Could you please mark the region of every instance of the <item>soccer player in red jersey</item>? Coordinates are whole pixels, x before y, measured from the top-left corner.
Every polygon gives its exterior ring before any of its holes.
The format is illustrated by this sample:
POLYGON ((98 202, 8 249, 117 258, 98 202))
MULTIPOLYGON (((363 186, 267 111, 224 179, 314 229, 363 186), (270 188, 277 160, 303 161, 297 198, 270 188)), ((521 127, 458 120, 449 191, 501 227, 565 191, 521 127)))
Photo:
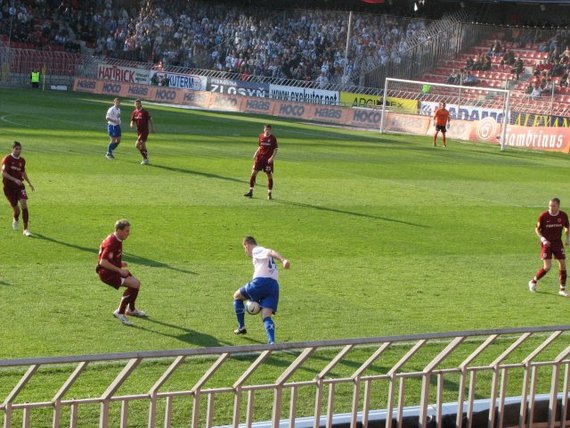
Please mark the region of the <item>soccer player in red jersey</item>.
POLYGON ((264 170, 267 176, 268 182, 267 186, 268 190, 268 200, 272 199, 274 160, 277 154, 278 148, 277 138, 272 133, 272 129, 270 124, 265 124, 263 133, 259 134, 258 141, 258 147, 253 157, 254 161, 249 183, 250 187, 248 192, 244 196, 249 197, 253 197, 253 190, 255 185, 256 177, 259 171, 264 170))
POLYGON ((437 145, 437 137, 439 132, 442 131, 442 136, 443 146, 446 147, 446 132, 450 124, 449 111, 445 108, 446 106, 445 102, 440 102, 439 107, 434 113, 435 133, 433 137, 433 146, 436 147, 437 145))
POLYGON ((126 220, 118 220, 115 224, 115 232, 109 235, 102 243, 99 250, 99 258, 96 271, 101 281, 117 289, 121 287, 126 287, 118 309, 113 312, 113 315, 126 325, 131 325, 126 315, 140 316, 141 317, 146 315, 144 312, 135 308, 135 304, 140 288, 140 281, 131 274, 127 267, 127 263, 122 261, 122 242, 127 239, 130 233, 130 223, 126 220))
POLYGON ((25 169, 26 161, 21 155, 22 146, 20 142, 15 141, 12 146, 12 152, 2 159, 2 165, 3 187, 4 193, 13 210, 13 219, 12 226, 14 230, 18 229, 20 210, 18 203, 21 205, 21 209, 24 226, 23 234, 27 237, 32 235, 29 229, 29 215, 27 203, 27 195, 24 184, 24 179, 29 185, 33 192, 35 188, 30 181, 25 169))
POLYGON ((560 199, 554 198, 549 201, 549 209, 540 214, 536 226, 535 231, 541 242, 541 258, 543 261, 543 267, 539 269, 533 279, 530 280, 528 285, 531 292, 536 292, 537 283, 542 277, 546 275, 551 268, 551 260, 553 255, 558 260, 560 284, 559 294, 564 297, 568 297, 569 295, 566 290, 566 283, 567 275, 565 259, 565 251, 561 237, 564 228, 565 230, 565 243, 568 247, 570 241, 569 218, 565 212, 560 210, 560 199))
POLYGON ((135 102, 135 110, 132 112, 130 126, 132 129, 136 125, 137 133, 138 137, 135 146, 139 151, 143 158, 141 164, 145 165, 149 164, 148 153, 146 146, 146 142, 148 138, 149 132, 156 133, 155 128, 150 113, 142 107, 142 103, 140 99, 136 99, 135 102))

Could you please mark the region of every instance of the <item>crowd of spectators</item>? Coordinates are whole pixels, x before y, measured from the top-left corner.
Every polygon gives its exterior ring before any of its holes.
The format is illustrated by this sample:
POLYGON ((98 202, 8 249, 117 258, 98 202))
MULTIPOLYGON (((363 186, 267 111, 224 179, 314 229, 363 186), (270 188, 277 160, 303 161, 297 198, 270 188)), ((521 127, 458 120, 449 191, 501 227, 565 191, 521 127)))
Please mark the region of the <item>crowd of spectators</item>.
POLYGON ((85 10, 83 4, 96 4, 95 0, 89 0, 82 2, 82 8, 79 7, 79 0, 62 1, 46 0, 0 0, 0 35, 3 35, 18 46, 44 50, 64 50, 70 52, 80 52, 81 30, 89 25, 90 16, 89 9, 85 10), (74 14, 75 16, 75 25, 70 25, 74 14))
POLYGON ((538 47, 538 51, 547 54, 547 58, 534 66, 533 75, 525 91, 531 98, 537 98, 543 95, 550 95, 554 93, 565 91, 568 86, 568 77, 570 70, 570 30, 564 29, 557 29, 555 35, 540 43, 538 47))
POLYGON ((123 13, 117 21, 103 30, 97 39, 95 53, 103 55, 143 61, 155 62, 162 60, 165 65, 176 65, 270 77, 317 81, 322 87, 330 82, 341 83, 343 78, 364 67, 369 69, 392 60, 397 61, 406 49, 406 40, 426 25, 423 19, 405 19, 382 15, 377 16, 358 14, 353 19, 347 61, 346 52, 348 12, 313 10, 272 11, 268 9, 246 9, 234 4, 214 4, 197 0, 156 6, 148 2, 130 17, 123 13))
POLYGON ((156 2, 145 0, 0 0, 0 34, 11 34, 11 40, 28 43, 38 48, 61 46, 69 51, 76 51, 80 45, 92 49, 93 54, 111 57, 195 68, 201 68, 263 76, 316 81, 323 86, 331 82, 337 83, 363 69, 369 69, 391 61, 398 63, 407 50, 407 40, 425 28, 425 19, 410 19, 385 15, 354 14, 347 58, 346 49, 349 12, 316 10, 296 10, 278 11, 241 5, 201 0, 188 0, 177 2, 156 2))

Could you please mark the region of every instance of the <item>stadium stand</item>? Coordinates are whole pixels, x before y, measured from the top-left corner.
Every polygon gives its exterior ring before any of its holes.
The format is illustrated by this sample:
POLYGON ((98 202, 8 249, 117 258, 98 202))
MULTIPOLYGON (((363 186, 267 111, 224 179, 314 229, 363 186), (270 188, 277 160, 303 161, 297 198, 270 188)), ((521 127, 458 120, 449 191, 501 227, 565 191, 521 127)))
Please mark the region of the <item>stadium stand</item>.
MULTIPOLYGON (((30 66, 45 66, 49 74, 70 75, 81 60, 72 56, 51 56, 36 53, 40 51, 92 54, 111 60, 135 61, 188 69, 201 69, 240 75, 245 81, 251 76, 312 82, 321 88, 331 85, 353 85, 382 88, 385 77, 416 79, 439 83, 447 82, 452 74, 461 72, 457 82, 468 86, 512 89, 514 106, 524 111, 567 113, 570 94, 568 87, 568 55, 563 54, 570 41, 567 29, 560 29, 555 32, 539 28, 494 27, 475 37, 477 43, 469 45, 455 30, 458 23, 470 21, 466 9, 449 17, 432 21, 422 17, 411 18, 380 14, 355 13, 350 16, 346 11, 285 9, 278 10, 250 2, 239 4, 200 1, 156 3, 149 0, 106 0, 102 2, 70 0, 15 0, 0 6, 0 41, 9 42, 15 56, 11 64, 11 72, 26 74, 30 66), (449 48, 448 56, 439 52, 449 48)), ((477 12, 492 21, 492 7, 477 12)), ((466 90, 466 95, 476 97, 480 94, 466 90)))
POLYGON ((423 75, 423 80, 438 83, 450 83, 450 76, 458 73, 457 83, 461 82, 466 86, 465 77, 469 75, 474 76, 476 86, 481 87, 511 89, 511 106, 519 111, 558 115, 562 116, 570 113, 570 92, 568 88, 567 79, 570 67, 570 33, 565 29, 558 29, 550 31, 543 30, 532 35, 530 31, 508 27, 504 27, 488 38, 481 40, 477 45, 464 50, 450 60, 444 61, 436 68, 423 75), (492 49, 498 43, 499 48, 495 53, 492 49))
POLYGON ((343 76, 353 75, 363 67, 371 67, 392 60, 396 62, 407 48, 407 41, 424 28, 425 19, 408 19, 387 15, 355 14, 351 27, 348 62, 346 58, 346 30, 348 26, 348 14, 344 12, 309 10, 279 11, 200 1, 193 1, 191 5, 180 2, 169 2, 156 6, 149 2, 107 0, 99 3, 92 1, 82 2, 81 8, 78 1, 64 2, 55 7, 53 2, 16 1, 14 9, 6 5, 2 8, 3 18, 0 22, 0 31, 5 39, 11 33, 11 47, 15 48, 75 52, 82 46, 85 52, 107 57, 156 63, 161 61, 166 65, 208 69, 253 75, 330 83, 340 83, 343 76))

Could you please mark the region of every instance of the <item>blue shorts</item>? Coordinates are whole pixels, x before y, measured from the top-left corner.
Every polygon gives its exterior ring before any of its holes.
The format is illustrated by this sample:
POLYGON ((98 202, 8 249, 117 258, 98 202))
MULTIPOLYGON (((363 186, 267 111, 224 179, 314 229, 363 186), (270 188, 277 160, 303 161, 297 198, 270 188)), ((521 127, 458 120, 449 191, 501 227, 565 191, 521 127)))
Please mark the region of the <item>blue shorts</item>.
POLYGON ((112 138, 117 138, 121 137, 121 129, 120 125, 116 125, 108 124, 108 135, 112 138))
POLYGON ((240 294, 249 300, 258 302, 262 308, 266 308, 270 309, 276 314, 279 298, 279 285, 276 280, 269 278, 261 278, 257 277, 239 289, 240 294))

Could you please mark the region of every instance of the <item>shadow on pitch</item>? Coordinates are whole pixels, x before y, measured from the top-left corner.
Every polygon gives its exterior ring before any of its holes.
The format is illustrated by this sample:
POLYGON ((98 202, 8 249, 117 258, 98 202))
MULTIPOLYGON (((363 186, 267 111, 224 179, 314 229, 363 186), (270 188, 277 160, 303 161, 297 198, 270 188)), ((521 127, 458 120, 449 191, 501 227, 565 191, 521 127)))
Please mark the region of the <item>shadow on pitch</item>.
POLYGON ((2 280, 0 280, 0 285, 11 286, 12 284, 6 281, 2 280))
POLYGON ((98 254, 98 249, 87 247, 85 247, 74 244, 66 243, 68 242, 59 241, 55 239, 38 233, 34 233, 32 237, 36 239, 44 240, 50 242, 64 246, 70 248, 76 249, 81 251, 88 252, 94 254, 98 254))
MULTIPOLYGON (((130 262, 145 266, 163 268, 187 274, 197 275, 197 273, 195 272, 179 268, 173 267, 165 263, 150 259, 134 255, 123 254, 123 258, 126 262, 130 262)), ((33 237, 37 239, 43 240, 60 245, 70 248, 86 252, 97 255, 98 253, 98 249, 68 243, 40 234, 34 233, 33 237)))
POLYGON ((417 227, 424 228, 429 228, 430 226, 414 223, 387 217, 379 216, 351 211, 344 210, 315 205, 304 203, 297 202, 278 199, 274 199, 272 203, 280 203, 285 205, 289 205, 329 212, 344 214, 359 217, 361 217, 391 222, 417 227))
POLYGON ((123 253, 123 258, 125 262, 138 264, 146 266, 153 267, 163 268, 171 270, 182 273, 194 275, 198 275, 198 273, 193 271, 188 270, 171 266, 165 263, 150 259, 134 255, 131 255, 123 253))
POLYGON ((148 317, 141 317, 136 320, 140 320, 137 324, 133 324, 133 327, 141 330, 171 338, 184 342, 204 347, 212 347, 232 345, 232 343, 220 341, 216 337, 191 329, 161 321, 148 317), (167 333, 140 325, 140 321, 145 321, 173 329, 179 330, 181 334, 171 334, 167 333))
POLYGON ((156 164, 151 163, 147 166, 165 170, 173 172, 176 172, 188 174, 200 176, 208 178, 218 179, 228 181, 234 182, 242 184, 244 183, 248 183, 248 181, 243 180, 231 177, 223 176, 216 174, 208 173, 182 168, 172 167, 156 164))

